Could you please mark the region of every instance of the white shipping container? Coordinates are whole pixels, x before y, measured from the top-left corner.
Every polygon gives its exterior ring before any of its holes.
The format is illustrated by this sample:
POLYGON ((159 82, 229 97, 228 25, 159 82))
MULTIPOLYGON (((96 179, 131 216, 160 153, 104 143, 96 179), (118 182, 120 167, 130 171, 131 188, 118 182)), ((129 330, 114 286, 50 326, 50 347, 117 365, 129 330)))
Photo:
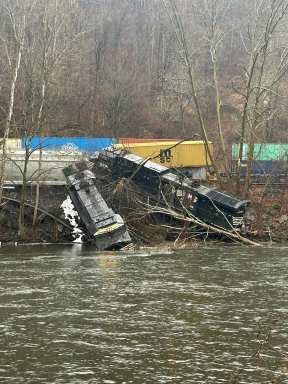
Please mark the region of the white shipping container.
MULTIPOLYGON (((6 142, 6 146, 7 150, 20 150, 21 148, 21 139, 7 139, 6 142)), ((3 139, 4 138, 0 138, 0 148, 2 148, 1 143, 3 139)))
MULTIPOLYGON (((49 185, 65 185, 66 183, 62 170, 63 168, 79 161, 83 160, 83 155, 80 153, 69 153, 54 151, 42 151, 41 169, 39 172, 39 161, 40 151, 34 151, 29 158, 27 170, 27 179, 29 183, 34 183, 38 182, 49 185)), ((25 150, 8 150, 5 168, 5 176, 6 184, 22 184, 23 180, 23 176, 22 173, 24 169, 25 159, 25 150)), ((0 162, 2 159, 0 153, 0 162)))

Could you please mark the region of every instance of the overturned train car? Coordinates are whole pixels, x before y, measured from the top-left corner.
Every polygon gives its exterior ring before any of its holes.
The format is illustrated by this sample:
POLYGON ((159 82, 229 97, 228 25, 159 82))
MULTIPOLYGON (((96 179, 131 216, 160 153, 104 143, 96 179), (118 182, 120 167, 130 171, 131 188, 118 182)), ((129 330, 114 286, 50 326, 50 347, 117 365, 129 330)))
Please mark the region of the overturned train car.
POLYGON ((94 174, 88 169, 86 165, 78 162, 77 167, 72 166, 62 169, 67 182, 67 187, 68 193, 79 215, 86 232, 91 242, 95 244, 98 250, 120 249, 131 243, 131 239, 124 222, 121 216, 117 214, 108 206, 96 187, 94 174))
POLYGON ((245 232, 245 226, 244 217, 250 201, 245 200, 241 200, 219 190, 201 185, 196 187, 192 180, 166 167, 144 159, 134 154, 117 151, 108 149, 95 154, 91 159, 95 165, 95 173, 100 172, 106 169, 110 171, 114 180, 125 178, 132 179, 135 184, 142 190, 149 199, 149 201, 153 200, 154 204, 160 204, 165 205, 169 202, 170 207, 176 210, 186 210, 195 217, 207 224, 226 230, 235 230, 239 232, 245 232))

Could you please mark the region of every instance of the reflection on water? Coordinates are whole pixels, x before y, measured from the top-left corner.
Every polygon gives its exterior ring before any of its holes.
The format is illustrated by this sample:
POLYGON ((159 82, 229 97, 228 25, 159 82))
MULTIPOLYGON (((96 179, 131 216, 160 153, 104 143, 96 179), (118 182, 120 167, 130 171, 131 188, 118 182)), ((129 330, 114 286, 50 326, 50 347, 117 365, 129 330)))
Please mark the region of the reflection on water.
MULTIPOLYGON (((92 249, 78 244, 72 247, 61 248, 57 247, 0 249, 0 383, 136 383, 228 383, 232 371, 242 367, 241 383, 264 382, 272 378, 272 371, 279 370, 285 371, 285 363, 272 352, 266 352, 265 359, 258 364, 251 356, 257 349, 257 322, 275 315, 285 319, 288 310, 287 301, 287 249, 268 248, 260 249, 226 247, 195 249, 191 251, 135 253, 97 253, 92 249)), ((276 324, 272 337, 275 344, 287 350, 287 339, 286 320, 276 324)), ((288 377, 283 374, 284 382, 288 382, 288 377)))

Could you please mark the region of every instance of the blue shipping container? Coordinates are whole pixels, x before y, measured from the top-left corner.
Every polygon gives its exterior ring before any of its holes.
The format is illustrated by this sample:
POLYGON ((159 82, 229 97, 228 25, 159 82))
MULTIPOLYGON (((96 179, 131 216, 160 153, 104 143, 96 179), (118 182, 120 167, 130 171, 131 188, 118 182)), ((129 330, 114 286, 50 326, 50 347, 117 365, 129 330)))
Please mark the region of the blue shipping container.
MULTIPOLYGON (((255 176, 263 176, 272 175, 277 176, 284 175, 288 176, 288 163, 285 161, 274 161, 254 160, 252 164, 252 175, 255 176)), ((240 173, 241 177, 245 177, 247 168, 247 161, 243 161, 240 173)), ((232 170, 235 171, 237 167, 237 163, 235 160, 232 164, 232 170)))
MULTIPOLYGON (((71 151, 75 150, 88 153, 94 153, 95 151, 103 149, 117 142, 117 140, 112 138, 92 137, 42 137, 36 136, 32 138, 30 147, 33 150, 39 149, 41 147, 45 150, 54 150, 61 151, 59 150, 67 151, 71 151)), ((22 149, 24 149, 27 142, 27 138, 23 137, 21 140, 22 149)))

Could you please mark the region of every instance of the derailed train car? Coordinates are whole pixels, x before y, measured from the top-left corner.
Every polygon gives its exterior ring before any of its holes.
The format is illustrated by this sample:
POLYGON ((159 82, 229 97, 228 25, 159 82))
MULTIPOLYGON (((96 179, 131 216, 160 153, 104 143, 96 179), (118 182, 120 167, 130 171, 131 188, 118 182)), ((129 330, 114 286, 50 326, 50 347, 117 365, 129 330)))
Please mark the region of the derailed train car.
POLYGON ((68 193, 80 217, 82 223, 89 238, 96 246, 98 250, 119 249, 131 243, 131 239, 124 222, 121 216, 113 211, 107 204, 97 189, 95 182, 95 176, 87 167, 84 163, 78 163, 77 167, 73 166, 69 166, 63 170, 67 183, 67 187, 68 193))
POLYGON ((207 224, 227 230, 245 231, 244 218, 249 202, 246 200, 241 200, 219 190, 201 185, 196 187, 192 180, 165 167, 133 154, 108 149, 97 153, 91 158, 95 165, 95 171, 100 172, 105 169, 110 171, 114 180, 125 178, 132 179, 135 184, 156 204, 161 204, 166 205, 168 200, 170 205, 173 209, 181 210, 185 209, 194 216, 207 224))
POLYGON ((196 186, 192 180, 165 167, 132 154, 108 149, 98 152, 91 158, 93 173, 87 163, 78 163, 76 167, 68 167, 64 169, 69 194, 91 241, 96 245, 99 250, 108 249, 119 249, 130 243, 131 239, 124 222, 121 216, 113 211, 107 204, 100 192, 102 186, 98 183, 108 184, 112 181, 116 182, 124 178, 132 180, 139 191, 143 202, 148 201, 151 206, 169 207, 176 211, 192 215, 200 222, 229 231, 242 231, 244 226, 244 216, 249 202, 245 200, 240 200, 224 192, 201 185, 196 186))

